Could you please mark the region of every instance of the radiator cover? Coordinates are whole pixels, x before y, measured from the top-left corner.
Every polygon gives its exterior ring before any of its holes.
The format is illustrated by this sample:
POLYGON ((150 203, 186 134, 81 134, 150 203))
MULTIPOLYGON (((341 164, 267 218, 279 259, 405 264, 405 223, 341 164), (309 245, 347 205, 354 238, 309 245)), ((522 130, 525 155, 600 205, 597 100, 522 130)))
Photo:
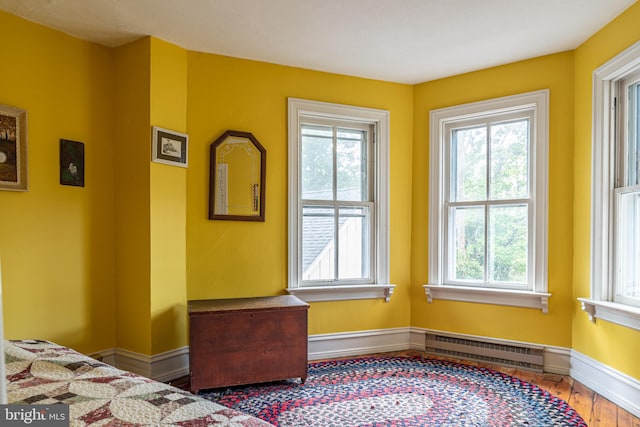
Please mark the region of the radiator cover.
POLYGON ((443 334, 435 333, 426 333, 426 352, 430 354, 486 362, 539 372, 543 372, 544 364, 544 347, 528 345, 512 344, 489 339, 474 338, 443 334))

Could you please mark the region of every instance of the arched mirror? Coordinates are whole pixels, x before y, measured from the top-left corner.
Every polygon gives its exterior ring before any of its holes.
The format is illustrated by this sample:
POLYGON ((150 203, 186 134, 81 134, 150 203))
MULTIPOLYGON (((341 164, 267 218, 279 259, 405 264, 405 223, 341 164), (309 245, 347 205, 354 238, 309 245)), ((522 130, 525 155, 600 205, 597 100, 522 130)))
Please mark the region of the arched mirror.
POLYGON ((266 151, 251 133, 231 130, 227 130, 210 145, 210 186, 209 219, 225 220, 264 221, 265 197, 266 151))

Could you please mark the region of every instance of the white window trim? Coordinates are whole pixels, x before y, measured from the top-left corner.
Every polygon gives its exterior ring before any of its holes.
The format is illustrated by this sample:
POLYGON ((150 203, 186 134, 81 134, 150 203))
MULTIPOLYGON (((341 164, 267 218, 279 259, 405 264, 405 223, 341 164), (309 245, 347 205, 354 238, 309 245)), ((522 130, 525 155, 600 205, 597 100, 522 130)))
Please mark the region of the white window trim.
POLYGON ((394 293, 395 285, 391 284, 376 284, 372 285, 351 285, 333 286, 309 287, 287 288, 287 292, 300 298, 308 302, 316 302, 342 300, 371 299, 383 298, 387 302, 389 302, 392 294, 394 293))
POLYGON ((390 116, 388 111, 370 108, 358 107, 293 98, 288 98, 288 105, 288 201, 288 287, 286 291, 299 297, 308 302, 381 298, 388 302, 395 288, 395 284, 389 284, 389 160, 390 116), (301 239, 298 219, 302 208, 300 204, 298 180, 299 172, 299 140, 300 116, 311 116, 330 119, 346 119, 374 124, 376 128, 374 147, 376 151, 375 196, 377 208, 375 215, 377 224, 375 235, 376 257, 376 268, 375 275, 377 283, 366 285, 352 285, 305 287, 300 286, 301 274, 299 270, 301 253, 300 247, 301 239))
POLYGON ((547 292, 547 230, 548 216, 547 212, 548 194, 548 116, 549 94, 548 89, 430 111, 430 177, 429 216, 429 283, 424 285, 425 294, 429 303, 436 299, 483 303, 541 309, 544 314, 548 313, 548 300, 551 294, 547 292), (536 160, 532 166, 532 183, 535 194, 535 227, 533 233, 535 240, 534 246, 533 263, 536 278, 533 291, 525 291, 444 285, 444 258, 443 253, 445 212, 443 210, 444 192, 443 173, 445 167, 444 128, 447 123, 510 110, 530 106, 535 107, 535 113, 536 160))
POLYGON ((611 284, 613 280, 612 267, 614 253, 613 242, 613 232, 609 219, 613 213, 614 203, 612 196, 614 168, 611 163, 615 161, 614 144, 609 143, 614 137, 615 127, 611 102, 612 84, 640 66, 640 41, 633 45, 594 71, 593 76, 592 180, 591 233, 591 298, 578 298, 582 308, 593 322, 598 318, 640 331, 640 309, 620 303, 612 302, 613 297, 611 284))
POLYGON ((520 307, 540 309, 544 314, 548 314, 548 300, 551 294, 547 293, 491 288, 466 287, 445 285, 424 285, 428 302, 432 303, 434 299, 450 300, 459 301, 520 307))

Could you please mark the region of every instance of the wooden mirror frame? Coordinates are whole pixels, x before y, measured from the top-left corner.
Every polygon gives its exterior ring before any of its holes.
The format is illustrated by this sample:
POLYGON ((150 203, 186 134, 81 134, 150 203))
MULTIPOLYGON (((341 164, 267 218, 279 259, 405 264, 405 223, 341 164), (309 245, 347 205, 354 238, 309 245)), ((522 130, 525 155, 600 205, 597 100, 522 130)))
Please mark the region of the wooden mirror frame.
POLYGON ((258 221, 265 221, 265 196, 266 166, 266 150, 251 133, 247 132, 231 130, 227 130, 210 145, 210 179, 209 202, 209 219, 214 220, 258 221), (216 187, 217 168, 216 153, 218 147, 229 139, 230 137, 243 138, 251 142, 260 154, 259 201, 258 199, 259 206, 256 215, 218 214, 215 213, 216 187))

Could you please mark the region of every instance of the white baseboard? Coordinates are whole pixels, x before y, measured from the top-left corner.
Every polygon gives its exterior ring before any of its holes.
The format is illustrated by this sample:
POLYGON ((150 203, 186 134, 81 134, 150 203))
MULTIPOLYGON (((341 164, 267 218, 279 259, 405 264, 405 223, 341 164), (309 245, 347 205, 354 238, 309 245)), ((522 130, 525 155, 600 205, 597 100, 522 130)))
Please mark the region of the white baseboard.
POLYGON ((545 346, 544 353, 544 371, 546 372, 563 375, 570 375, 571 365, 571 349, 562 347, 549 346, 545 346))
POLYGON ((162 382, 166 382, 189 374, 189 346, 179 348, 151 356, 146 355, 119 348, 105 350, 90 354, 90 356, 120 369, 132 372, 162 382))
POLYGON ((342 333, 324 334, 320 334, 309 336, 308 341, 308 356, 309 360, 313 360, 360 355, 366 354, 407 350, 409 346, 411 332, 411 328, 408 327, 404 328, 393 328, 342 333))
POLYGON ((165 382, 188 375, 189 375, 189 346, 185 346, 180 348, 155 355, 151 357, 152 374, 152 378, 158 381, 165 382))
MULTIPOLYGON (((404 327, 340 333, 310 335, 308 339, 308 354, 309 360, 327 359, 331 358, 355 356, 366 354, 408 350, 425 350, 425 336, 427 332, 436 333, 440 331, 413 327, 404 327)), ((119 348, 99 352, 102 360, 121 369, 130 371, 160 381, 169 381, 189 374, 189 348, 186 346, 152 356, 145 355, 119 348)), ((559 347, 545 347, 544 360, 544 371, 565 375, 570 375, 570 350, 559 347)), ((447 333, 451 335, 458 335, 462 338, 469 338, 469 335, 447 333)), ((513 341, 499 340, 505 343, 513 343, 513 341)), ((484 337, 473 337, 480 339, 484 337)))
POLYGON ((427 329, 422 328, 412 327, 411 330, 409 348, 413 350, 425 351, 426 347, 426 343, 425 336, 426 338, 427 329))
POLYGON ((115 366, 120 369, 129 371, 152 379, 151 356, 146 355, 116 347, 115 352, 115 366))
MULTIPOLYGON (((611 368, 574 350, 562 347, 544 346, 544 372, 568 375, 636 416, 640 417, 640 381, 611 368)), ((308 347, 309 360, 313 360, 406 350, 425 350, 425 333, 438 331, 413 327, 405 327, 330 334, 320 334, 309 336, 308 347)), ((121 369, 133 372, 160 381, 167 381, 187 375, 189 371, 189 348, 186 346, 152 356, 144 355, 119 348, 101 351, 92 355, 121 369)), ((499 340, 505 343, 517 343, 509 340, 499 340)), ((469 335, 457 334, 468 339, 469 335)))
POLYGON ((637 417, 640 417, 640 381, 603 364, 572 349, 571 356, 572 365, 570 373, 571 377, 623 408, 637 417))

